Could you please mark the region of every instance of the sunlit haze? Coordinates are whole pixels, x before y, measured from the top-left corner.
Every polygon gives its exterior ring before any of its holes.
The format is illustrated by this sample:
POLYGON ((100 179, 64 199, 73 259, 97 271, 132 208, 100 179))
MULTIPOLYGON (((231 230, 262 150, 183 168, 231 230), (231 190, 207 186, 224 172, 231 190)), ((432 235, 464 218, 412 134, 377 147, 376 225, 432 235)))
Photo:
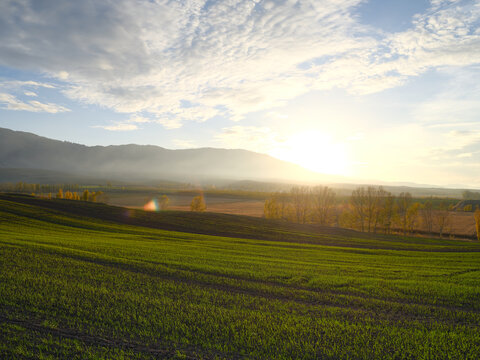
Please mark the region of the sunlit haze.
POLYGON ((278 144, 270 154, 280 159, 296 163, 308 169, 321 173, 332 174, 349 175, 350 165, 347 159, 345 145, 341 143, 337 143, 331 140, 329 136, 315 131, 310 132, 296 133, 288 137, 282 144, 278 144))
POLYGON ((172 149, 209 147, 245 149, 268 154, 320 173, 341 175, 356 179, 473 187, 480 187, 480 4, 475 0, 382 0, 192 1, 63 1, 5 0, 0 6, 0 127, 31 132, 42 136, 89 145, 150 144, 172 149))

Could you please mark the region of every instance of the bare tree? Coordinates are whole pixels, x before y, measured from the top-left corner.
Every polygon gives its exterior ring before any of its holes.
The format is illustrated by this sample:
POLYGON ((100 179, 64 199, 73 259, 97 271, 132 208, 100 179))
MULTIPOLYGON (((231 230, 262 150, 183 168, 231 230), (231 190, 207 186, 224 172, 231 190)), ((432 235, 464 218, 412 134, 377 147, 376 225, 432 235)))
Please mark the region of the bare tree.
POLYGON ((303 186, 301 187, 293 187, 290 192, 294 214, 295 221, 298 223, 304 224, 307 222, 310 208, 310 191, 309 187, 303 186))
POLYGON ((376 232, 376 228, 380 217, 380 213, 381 199, 383 195, 384 191, 382 187, 376 188, 372 186, 369 186, 366 191, 366 210, 367 232, 376 232))
POLYGON ((311 190, 312 208, 313 216, 315 221, 322 225, 327 225, 331 224, 332 219, 332 215, 335 204, 335 193, 332 189, 327 186, 316 186, 311 190))
POLYGON ((395 198, 390 192, 387 192, 382 189, 384 192, 381 199, 380 217, 379 220, 383 229, 386 234, 390 234, 392 225, 395 215, 396 215, 395 198))
POLYGON ((403 231, 403 235, 405 236, 406 234, 408 223, 408 210, 412 202, 412 198, 410 193, 408 192, 402 192, 397 199, 398 212, 400 219, 400 224, 403 231))
POLYGON ((434 220, 434 214, 432 202, 431 200, 427 200, 421 207, 420 210, 420 214, 422 221, 423 226, 426 231, 427 232, 431 234, 433 232, 434 220))
POLYGON ((352 211, 352 218, 353 222, 357 224, 362 232, 365 230, 365 222, 367 215, 367 197, 365 187, 361 187, 354 190, 350 198, 350 203, 352 211))
POLYGON ((440 238, 442 238, 444 232, 449 225, 450 215, 447 204, 446 203, 442 201, 440 204, 439 209, 435 213, 434 221, 434 225, 439 234, 440 238))

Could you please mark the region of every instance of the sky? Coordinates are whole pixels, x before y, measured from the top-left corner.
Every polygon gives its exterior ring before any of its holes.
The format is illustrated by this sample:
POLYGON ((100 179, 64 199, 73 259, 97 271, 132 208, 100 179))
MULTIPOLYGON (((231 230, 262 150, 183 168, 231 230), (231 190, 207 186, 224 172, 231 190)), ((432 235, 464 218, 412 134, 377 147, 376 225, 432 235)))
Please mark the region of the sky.
POLYGON ((311 170, 358 179, 480 188, 480 0, 288 0, 283 1, 243 0, 105 0, 101 1, 1 0, 0 5, 0 127, 31 132, 47 137, 90 145, 151 144, 173 149, 207 147, 247 149, 297 163, 311 170))

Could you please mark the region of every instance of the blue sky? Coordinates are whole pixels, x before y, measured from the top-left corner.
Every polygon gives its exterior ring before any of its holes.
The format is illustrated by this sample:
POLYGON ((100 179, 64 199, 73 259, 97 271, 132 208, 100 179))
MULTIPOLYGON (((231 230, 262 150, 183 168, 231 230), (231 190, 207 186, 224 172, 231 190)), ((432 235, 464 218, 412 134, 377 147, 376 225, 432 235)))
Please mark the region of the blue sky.
POLYGON ((241 148, 270 154, 320 172, 345 175, 354 178, 480 187, 480 2, 471 0, 296 0, 274 1, 252 0, 206 1, 198 0, 168 1, 164 0, 64 1, 7 0, 0 3, 0 127, 32 132, 43 136, 91 145, 138 143, 174 148, 206 147, 241 148))

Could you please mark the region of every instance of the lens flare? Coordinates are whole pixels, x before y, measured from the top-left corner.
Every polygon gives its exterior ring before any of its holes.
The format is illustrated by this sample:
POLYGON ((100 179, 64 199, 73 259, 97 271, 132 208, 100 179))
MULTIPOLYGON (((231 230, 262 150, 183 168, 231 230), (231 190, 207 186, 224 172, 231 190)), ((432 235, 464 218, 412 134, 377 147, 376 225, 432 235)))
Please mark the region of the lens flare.
POLYGON ((159 207, 158 200, 155 198, 145 204, 143 208, 146 211, 159 211, 159 207))

